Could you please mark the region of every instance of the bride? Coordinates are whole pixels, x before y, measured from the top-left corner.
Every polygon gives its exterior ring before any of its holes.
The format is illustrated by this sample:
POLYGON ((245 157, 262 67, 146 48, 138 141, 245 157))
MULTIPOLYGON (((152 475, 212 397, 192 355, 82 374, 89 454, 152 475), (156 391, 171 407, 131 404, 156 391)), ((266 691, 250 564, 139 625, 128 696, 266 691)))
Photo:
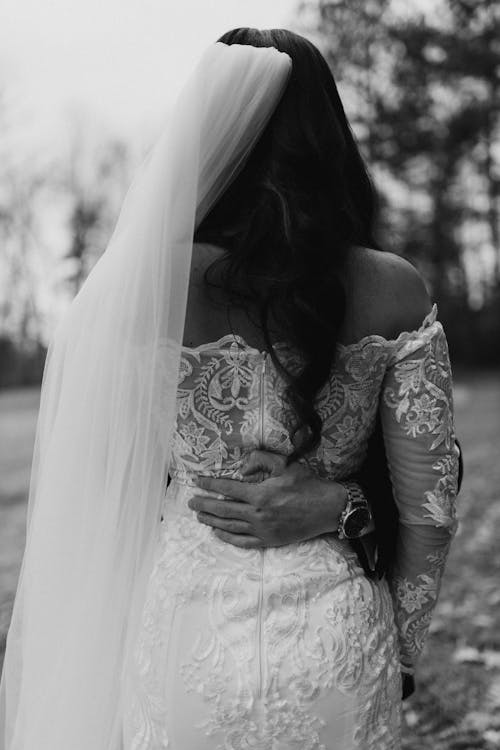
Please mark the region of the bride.
POLYGON ((327 64, 311 42, 286 30, 236 29, 208 48, 182 91, 173 114, 131 185, 109 245, 74 301, 51 343, 44 377, 28 509, 26 546, 8 638, 0 691, 0 749, 5 750, 334 750, 387 750, 400 748, 401 672, 411 674, 424 644, 454 528, 459 456, 453 428, 452 382, 445 334, 419 274, 406 261, 378 250, 373 238, 374 204, 372 189, 327 64), (390 573, 384 580, 367 575, 350 541, 370 528, 369 510, 352 480, 362 466, 377 419, 381 423, 399 520, 396 554, 390 573), (279 546, 261 545, 256 529, 265 525, 264 501, 273 493, 291 508, 293 498, 308 502, 309 494, 332 506, 316 530, 279 546), (274 469, 251 483, 254 451, 264 451, 274 469))

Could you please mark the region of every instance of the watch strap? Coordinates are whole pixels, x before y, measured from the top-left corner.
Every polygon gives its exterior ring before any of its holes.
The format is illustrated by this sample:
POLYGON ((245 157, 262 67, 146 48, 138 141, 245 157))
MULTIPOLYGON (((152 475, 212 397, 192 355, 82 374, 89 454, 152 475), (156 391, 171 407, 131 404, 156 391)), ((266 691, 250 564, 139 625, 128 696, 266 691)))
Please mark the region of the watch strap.
POLYGON ((373 531, 374 527, 373 519, 368 502, 359 484, 351 480, 338 482, 347 490, 347 502, 339 518, 338 533, 339 539, 345 539, 346 537, 344 524, 349 514, 357 507, 364 507, 369 511, 371 520, 359 536, 361 537, 373 531))

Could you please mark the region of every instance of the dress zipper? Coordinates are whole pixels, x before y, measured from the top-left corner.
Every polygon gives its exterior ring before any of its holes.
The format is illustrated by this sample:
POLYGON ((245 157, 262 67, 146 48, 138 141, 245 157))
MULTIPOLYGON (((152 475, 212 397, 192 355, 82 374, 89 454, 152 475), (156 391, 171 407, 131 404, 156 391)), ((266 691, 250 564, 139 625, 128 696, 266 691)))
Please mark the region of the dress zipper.
POLYGON ((263 358, 260 376, 260 400, 259 407, 260 411, 259 413, 260 417, 259 428, 259 449, 264 449, 264 416, 265 412, 264 410, 265 388, 265 376, 266 362, 267 352, 262 352, 263 358))
MULTIPOLYGON (((260 559, 260 575, 259 588, 258 611, 258 642, 257 646, 258 650, 258 661, 259 679, 258 698, 261 699, 263 691, 263 678, 262 638, 263 632, 262 620, 263 600, 264 574, 264 549, 259 549, 260 559)), ((263 358, 260 379, 260 393, 259 414, 260 418, 259 431, 259 448, 264 449, 264 440, 265 390, 265 373, 267 352, 263 352, 263 358)))

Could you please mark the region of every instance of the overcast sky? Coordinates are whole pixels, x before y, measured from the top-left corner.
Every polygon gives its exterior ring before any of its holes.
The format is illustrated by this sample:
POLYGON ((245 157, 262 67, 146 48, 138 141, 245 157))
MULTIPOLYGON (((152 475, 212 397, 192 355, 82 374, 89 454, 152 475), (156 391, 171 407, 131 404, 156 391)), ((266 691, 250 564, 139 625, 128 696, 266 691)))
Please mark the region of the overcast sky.
MULTIPOLYGON (((67 137, 70 122, 77 120, 85 128, 92 126, 101 140, 106 130, 135 142, 139 147, 148 145, 156 125, 160 124, 175 91, 205 47, 227 30, 236 26, 287 27, 293 22, 298 0, 0 0, 0 157, 5 149, 29 159, 61 147, 58 139, 67 137)), ((413 9, 435 9, 437 0, 392 0, 402 14, 413 9)))
POLYGON ((297 0, 94 0, 0 0, 0 91, 5 102, 4 126, 16 144, 21 137, 39 144, 56 138, 61 126, 67 119, 85 112, 91 113, 97 127, 105 127, 126 137, 135 136, 141 128, 160 119, 177 84, 183 79, 205 47, 225 31, 236 26, 253 26, 262 27, 285 26, 294 13, 297 0))
MULTIPOLYGON (((67 159, 76 132, 79 143, 90 144, 90 150, 80 150, 84 164, 93 164, 92 144, 104 143, 108 137, 120 136, 136 149, 135 158, 154 141, 176 91, 206 47, 226 31, 237 26, 286 27, 293 16, 298 0, 102 0, 0 0, 0 163, 19 174, 42 173, 67 159)), ((37 214, 37 232, 31 236, 32 246, 26 260, 48 332, 59 315, 54 289, 61 272, 60 259, 67 250, 67 206, 48 196, 37 214)), ((16 247, 0 247, 0 267, 12 253, 17 257, 16 247)))

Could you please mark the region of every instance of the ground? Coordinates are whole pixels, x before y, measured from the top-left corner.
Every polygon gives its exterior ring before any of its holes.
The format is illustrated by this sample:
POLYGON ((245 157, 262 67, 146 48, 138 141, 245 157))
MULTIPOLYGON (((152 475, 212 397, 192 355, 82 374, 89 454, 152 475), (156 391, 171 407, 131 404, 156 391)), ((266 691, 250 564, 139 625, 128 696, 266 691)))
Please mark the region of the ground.
POLYGON ((440 597, 431 626, 431 632, 418 672, 418 688, 414 697, 405 704, 406 724, 404 750, 491 750, 500 748, 500 443, 500 372, 455 378, 456 429, 464 451, 465 473, 459 500, 460 526, 449 557, 440 597))
MULTIPOLYGON (((416 694, 405 703, 405 726, 404 750, 493 750, 500 747, 500 393, 500 373, 455 376, 456 427, 464 449, 465 475, 459 502, 460 528, 453 545, 425 652, 418 669, 416 694)), ((0 661, 3 654, 23 548, 26 516, 26 496, 38 400, 38 392, 26 390, 0 393, 0 601, 0 661)))

